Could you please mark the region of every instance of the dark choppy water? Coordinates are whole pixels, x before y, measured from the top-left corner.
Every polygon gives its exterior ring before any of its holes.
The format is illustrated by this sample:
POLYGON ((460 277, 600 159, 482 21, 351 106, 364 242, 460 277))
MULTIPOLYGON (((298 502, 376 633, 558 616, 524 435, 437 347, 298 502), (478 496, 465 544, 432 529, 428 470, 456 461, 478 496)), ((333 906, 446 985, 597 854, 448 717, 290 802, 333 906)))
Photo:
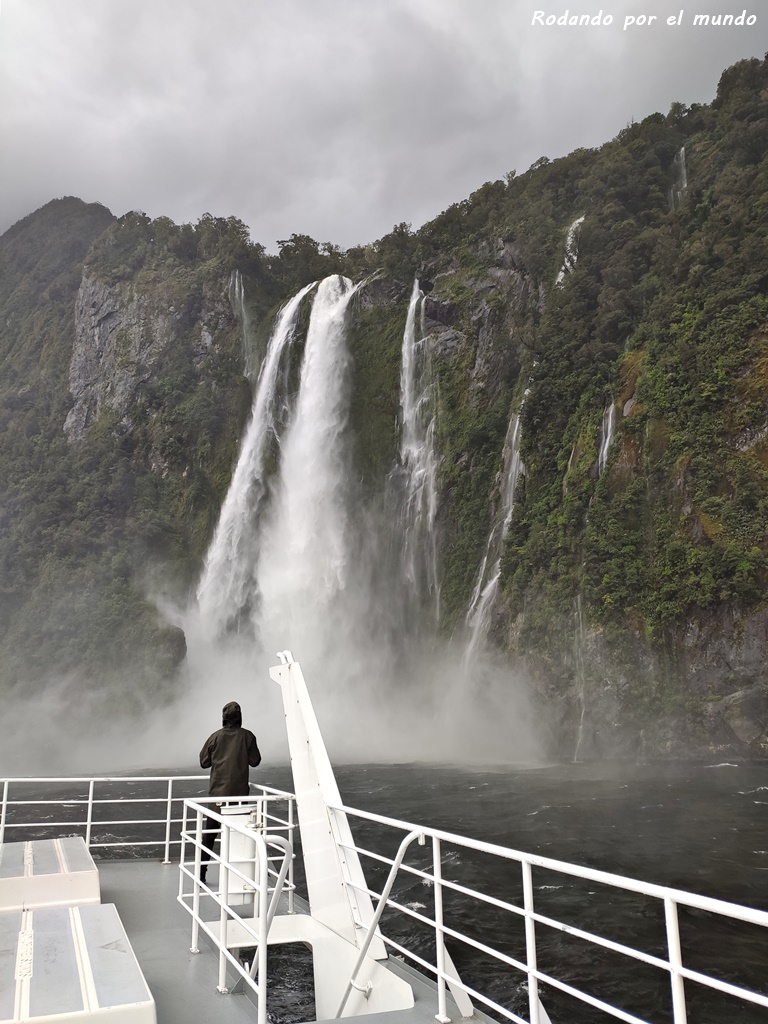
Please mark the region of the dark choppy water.
MULTIPOLYGON (((345 766, 336 770, 342 798, 348 805, 539 854, 768 910, 768 765, 616 764, 568 764, 529 769, 476 769, 414 765, 345 766)), ((668 980, 660 971, 609 953, 558 932, 538 926, 539 968, 655 1024, 672 1021, 668 980)), ((663 910, 657 901, 534 869, 535 907, 541 913, 664 957, 666 950, 663 910)), ((725 923, 707 913, 680 911, 685 965, 768 992, 768 935, 754 926, 725 923)), ((444 876, 513 903, 522 901, 519 867, 461 849, 446 850, 444 876)), ((519 974, 451 940, 448 947, 464 980, 527 1019, 527 997, 519 974)), ((470 904, 460 896, 446 896, 446 923, 519 959, 525 959, 523 929, 508 917, 470 904)), ((768 1011, 724 998, 688 983, 686 989, 690 1024, 768 1024, 768 1011)), ((554 1024, 594 1024, 612 1019, 557 992, 544 990, 541 996, 554 1024)), ((433 941, 420 924, 387 913, 383 930, 431 960, 433 941)), ((397 900, 428 915, 432 912, 431 889, 420 880, 406 875, 394 890, 397 900)), ((400 838, 358 822, 352 825, 357 841, 393 853, 400 838)), ((252 774, 252 781, 291 790, 289 769, 265 766, 252 774)), ((429 849, 414 847, 407 863, 425 867, 432 861, 429 849)), ((381 866, 363 862, 375 889, 386 874, 381 866)), ((139 818, 137 805, 125 804, 110 818, 139 818)), ((143 795, 141 783, 129 783, 123 795, 137 799, 143 795)), ((96 825, 93 834, 106 839, 122 829, 96 825)), ((201 792, 197 784, 188 784, 189 796, 201 792)))
MULTIPOLYGON (((433 826, 494 843, 768 910, 768 765, 614 764, 570 764, 524 770, 478 770, 417 766, 346 767, 336 772, 342 796, 348 805, 433 826)), ((659 971, 544 928, 537 928, 540 968, 634 1014, 659 1023, 672 1020, 668 980, 659 971)), ((534 870, 535 908, 541 913, 664 957, 667 953, 663 911, 658 901, 534 870)), ((685 965, 768 992, 768 934, 755 926, 726 923, 704 912, 680 910, 685 965)), ((458 849, 448 854, 447 877, 513 902, 521 900, 519 868, 458 849)), ((464 979, 527 1018, 526 992, 509 968, 490 962, 455 942, 448 946, 464 979)), ((524 960, 523 932, 505 916, 496 916, 458 899, 447 900, 446 923, 459 922, 462 930, 524 960)), ((686 983, 690 1024, 768 1024, 768 1011, 686 983)), ((554 1024, 590 1024, 612 1018, 546 989, 541 996, 554 1024)), ((423 884, 414 879, 398 890, 403 903, 432 905, 423 884)), ((419 936, 417 927, 400 925, 401 933, 429 948, 426 936, 419 936)), ((370 829, 355 828, 363 841, 370 829)))

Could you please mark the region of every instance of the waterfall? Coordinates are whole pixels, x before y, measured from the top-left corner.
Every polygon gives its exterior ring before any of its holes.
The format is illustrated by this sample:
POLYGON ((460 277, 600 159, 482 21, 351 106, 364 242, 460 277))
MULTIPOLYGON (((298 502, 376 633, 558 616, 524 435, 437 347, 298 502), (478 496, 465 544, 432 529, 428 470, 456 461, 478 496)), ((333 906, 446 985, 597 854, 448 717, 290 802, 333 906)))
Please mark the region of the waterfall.
MULTIPOLYGON (((315 284, 310 284, 297 293, 280 312, 261 367, 249 421, 241 445, 239 458, 206 559, 197 591, 197 598, 202 620, 212 635, 219 635, 234 624, 254 600, 254 573, 258 552, 258 518, 263 509, 266 487, 264 478, 265 460, 271 441, 278 437, 284 389, 279 387, 282 380, 283 354, 292 341, 302 300, 315 284)), ((235 284, 236 294, 242 295, 242 282, 238 275, 235 284)))
POLYGON ((315 626, 315 636, 328 643, 332 625, 326 614, 334 597, 345 589, 350 560, 347 497, 348 475, 346 427, 349 401, 347 374, 349 359, 345 341, 345 313, 356 288, 345 278, 333 275, 320 283, 312 307, 302 363, 299 391, 291 421, 282 441, 278 484, 262 541, 257 583, 262 599, 259 626, 262 636, 284 645, 308 638, 315 626))
POLYGON ((600 443, 598 459, 598 471, 601 476, 606 466, 610 446, 612 442, 615 426, 615 405, 612 400, 604 412, 601 426, 600 435, 600 443))
POLYGON ((440 601, 437 558, 437 542, 435 526, 437 507, 434 396, 434 386, 431 364, 424 337, 423 310, 423 295, 415 279, 410 300, 402 344, 400 391, 402 426, 400 449, 400 467, 404 478, 401 512, 402 538, 402 569, 405 582, 418 605, 428 596, 433 604, 435 621, 439 621, 440 601))
POLYGON ((476 655, 487 635, 498 589, 504 541, 511 522, 518 479, 524 468, 520 456, 521 422, 519 413, 513 415, 510 421, 504 445, 499 507, 488 536, 485 553, 476 582, 465 622, 469 631, 469 638, 464 657, 465 665, 476 655))
POLYGON ((254 355, 250 343, 250 321, 245 300, 245 291, 241 272, 237 270, 231 273, 228 291, 230 304, 241 327, 242 354, 245 376, 251 381, 255 376, 254 355))
POLYGON ((673 162, 673 169, 675 172, 675 180, 668 193, 670 211, 672 212, 681 206, 683 198, 688 186, 687 173, 685 155, 685 147, 681 147, 673 162))
POLYGON ((556 279, 555 286, 562 287, 566 275, 572 271, 576 264, 578 256, 578 250, 576 244, 576 237, 579 229, 585 218, 584 214, 575 220, 568 228, 566 239, 564 261, 556 279))
POLYGON ((574 647, 577 693, 580 705, 580 713, 578 729, 573 761, 577 762, 583 738, 584 721, 586 708, 585 686, 586 680, 584 657, 586 633, 582 605, 581 594, 576 596, 575 613, 575 624, 574 647))

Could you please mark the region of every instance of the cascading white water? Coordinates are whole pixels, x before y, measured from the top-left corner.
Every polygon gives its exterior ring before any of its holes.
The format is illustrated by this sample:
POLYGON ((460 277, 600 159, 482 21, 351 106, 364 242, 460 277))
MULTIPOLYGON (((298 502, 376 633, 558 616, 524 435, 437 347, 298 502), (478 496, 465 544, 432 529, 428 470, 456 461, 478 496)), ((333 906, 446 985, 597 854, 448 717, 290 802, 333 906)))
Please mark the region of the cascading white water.
POLYGON ((231 272, 228 292, 231 306, 241 326, 242 354, 245 376, 251 379, 255 376, 254 355, 250 343, 250 322, 245 297, 244 285, 241 272, 237 270, 231 272))
POLYGON ((502 480, 499 497, 499 507, 490 531, 483 560, 479 572, 466 618, 469 636, 464 656, 465 665, 477 654, 488 632, 498 589, 504 541, 507 535, 512 518, 516 490, 519 477, 524 468, 520 456, 521 422, 519 414, 514 414, 510 421, 503 451, 502 480))
POLYGON ((605 468, 614 433, 615 425, 615 405, 612 401, 606 409, 604 413, 601 426, 600 441, 600 445, 598 459, 598 469, 600 476, 605 468))
POLYGON ((282 442, 278 485, 262 538, 258 583, 261 600, 257 627, 266 644, 311 644, 313 637, 327 643, 332 626, 328 613, 334 597, 345 589, 350 559, 347 497, 348 473, 346 428, 349 402, 347 371, 349 363, 344 327, 346 309, 358 286, 337 275, 320 282, 312 307, 304 353, 299 392, 293 416, 282 442))
POLYGON ((404 491, 401 515, 403 552, 402 563, 403 576, 415 599, 419 602, 429 597, 433 605, 435 621, 439 621, 440 601, 437 556, 436 519, 437 507, 434 394, 431 363, 424 336, 423 311, 423 295, 415 279, 410 300, 403 337, 400 380, 402 427, 400 449, 400 462, 404 476, 404 491))
MULTIPOLYGON (((201 695, 209 693, 212 680, 226 687, 226 698, 253 694, 253 672, 274 651, 289 648, 314 673, 318 714, 341 757, 378 759, 464 756, 482 759, 507 755, 511 741, 517 751, 537 749, 524 692, 510 688, 508 674, 499 669, 485 674, 482 695, 466 685, 467 676, 451 652, 422 634, 407 637, 399 626, 403 563, 398 557, 398 580, 387 577, 376 507, 352 502, 360 496, 352 459, 352 440, 348 428, 352 378, 344 330, 350 301, 357 290, 348 280, 334 276, 320 283, 312 303, 297 394, 278 442, 260 449, 249 430, 224 513, 201 580, 200 606, 219 628, 200 628, 198 609, 190 609, 185 621, 190 669, 201 695), (249 505, 247 480, 258 479, 256 516, 249 505), (232 638, 230 623, 251 625, 247 635, 232 638), (264 466, 265 461, 271 468, 266 487, 262 471, 246 471, 246 465, 264 466)), ((428 384, 420 378, 419 294, 413 296, 409 346, 413 343, 414 370, 404 368, 406 398, 403 413, 403 460, 412 470, 411 494, 420 493, 421 529, 434 528, 434 495, 416 467, 432 468, 419 451, 432 451, 434 428, 428 402, 419 400, 428 384)), ((489 540, 479 589, 497 586, 502 542, 509 525, 519 465, 519 418, 513 417, 505 446, 495 533, 489 540)), ((296 314, 287 306, 272 338, 258 384, 265 395, 283 396, 279 380, 271 390, 266 383, 272 372, 281 373, 290 361, 292 382, 296 368, 289 343, 296 314)), ((475 645, 481 643, 493 606, 485 593, 475 626, 475 645)), ((276 724, 281 710, 271 701, 270 692, 258 694, 259 716, 276 724)), ((407 474, 397 480, 401 503, 407 474)), ((298 310, 301 294, 291 302, 298 310)))
POLYGON ((676 172, 675 176, 675 180, 669 191, 669 200, 670 212, 681 206, 683 198, 688 186, 685 152, 685 147, 681 147, 673 162, 673 168, 676 172))
POLYGON ((203 627, 213 636, 219 635, 234 623, 255 598, 255 572, 259 547, 258 515, 263 509, 266 487, 264 478, 265 458, 271 441, 277 434, 279 415, 284 398, 279 392, 283 354, 293 338, 302 300, 315 284, 310 284, 297 293, 280 312, 263 361, 256 389, 249 423, 242 442, 238 461, 205 562, 197 592, 197 600, 203 627))
POLYGON ((566 275, 572 271, 576 264, 578 256, 578 250, 576 244, 576 237, 579 229, 585 218, 584 214, 575 220, 568 228, 566 239, 564 261, 556 279, 555 286, 562 287, 566 275))

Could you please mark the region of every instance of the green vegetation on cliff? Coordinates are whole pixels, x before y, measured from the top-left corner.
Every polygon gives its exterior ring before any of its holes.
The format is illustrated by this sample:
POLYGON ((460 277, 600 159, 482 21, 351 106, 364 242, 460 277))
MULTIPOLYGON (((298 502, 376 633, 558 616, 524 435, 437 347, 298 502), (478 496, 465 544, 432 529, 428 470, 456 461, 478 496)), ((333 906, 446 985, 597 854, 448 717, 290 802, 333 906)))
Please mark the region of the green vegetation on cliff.
POLYGON ((425 322, 436 380, 442 627, 449 634, 463 620, 497 505, 502 448, 511 414, 522 410, 522 475, 502 562, 500 605, 493 629, 496 643, 552 670, 555 689, 571 687, 574 609, 579 596, 587 622, 606 637, 623 672, 640 642, 660 666, 677 663, 690 623, 705 624, 724 611, 739 621, 764 605, 768 566, 768 63, 749 59, 724 72, 713 105, 673 106, 624 129, 613 141, 484 185, 416 232, 403 223, 379 241, 347 251, 294 233, 273 256, 251 241, 242 222, 205 215, 193 226, 133 213, 117 220, 102 207, 70 199, 56 201, 17 224, 0 239, 0 571, 0 688, 57 673, 98 674, 144 650, 146 678, 167 678, 182 649, 179 636, 160 624, 146 594, 158 589, 180 597, 193 586, 231 475, 251 396, 247 367, 258 366, 279 304, 310 281, 338 271, 359 279, 381 272, 351 306, 352 404, 355 467, 364 501, 379 503, 397 453, 401 338, 414 275, 425 289, 425 322), (613 403, 617 427, 603 472, 596 465, 603 413, 613 403), (558 286, 569 227, 582 216, 575 242, 579 258, 558 286), (233 301, 234 273, 244 282, 245 308, 233 301), (243 315, 253 351, 243 352, 243 315))

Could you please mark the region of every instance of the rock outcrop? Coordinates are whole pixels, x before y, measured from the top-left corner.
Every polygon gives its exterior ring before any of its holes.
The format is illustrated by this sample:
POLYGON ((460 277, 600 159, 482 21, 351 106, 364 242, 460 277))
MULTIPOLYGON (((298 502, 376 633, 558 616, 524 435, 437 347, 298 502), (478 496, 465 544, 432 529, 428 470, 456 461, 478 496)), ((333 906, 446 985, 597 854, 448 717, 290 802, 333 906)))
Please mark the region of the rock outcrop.
POLYGON ((69 371, 69 388, 74 402, 64 422, 64 431, 71 442, 81 440, 89 426, 104 412, 109 412, 124 433, 132 430, 131 410, 144 383, 150 379, 165 353, 172 347, 192 343, 194 367, 201 373, 219 332, 230 332, 236 329, 233 313, 226 300, 226 287, 205 289, 201 297, 187 295, 176 305, 162 294, 166 289, 161 285, 143 291, 134 281, 107 284, 85 266, 75 305, 75 339, 69 371))

